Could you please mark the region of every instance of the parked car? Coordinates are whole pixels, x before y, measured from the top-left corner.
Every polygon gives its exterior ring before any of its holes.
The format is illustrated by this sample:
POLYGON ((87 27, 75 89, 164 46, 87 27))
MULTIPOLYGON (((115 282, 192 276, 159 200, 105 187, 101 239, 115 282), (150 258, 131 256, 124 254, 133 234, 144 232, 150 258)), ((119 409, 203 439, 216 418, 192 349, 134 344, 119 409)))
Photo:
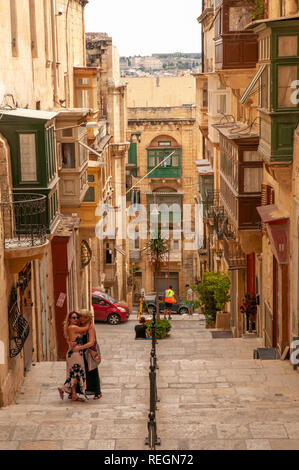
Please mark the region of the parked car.
MULTIPOLYGON (((188 314, 188 307, 182 303, 182 299, 181 298, 176 296, 176 298, 177 302, 172 304, 172 313, 175 314, 188 314)), ((151 314, 155 312, 156 312, 156 305, 155 294, 146 294, 145 296, 145 300, 148 306, 149 313, 151 314)), ((159 309, 160 313, 163 313, 165 308, 164 298, 164 294, 160 293, 159 296, 159 309)), ((144 303, 143 308, 143 310, 146 314, 147 310, 145 303, 144 303)))
POLYGON ((95 321, 104 321, 110 323, 111 325, 115 325, 128 320, 130 316, 130 312, 128 306, 124 303, 118 301, 107 294, 96 289, 92 289, 92 303, 94 311, 94 315, 95 321))

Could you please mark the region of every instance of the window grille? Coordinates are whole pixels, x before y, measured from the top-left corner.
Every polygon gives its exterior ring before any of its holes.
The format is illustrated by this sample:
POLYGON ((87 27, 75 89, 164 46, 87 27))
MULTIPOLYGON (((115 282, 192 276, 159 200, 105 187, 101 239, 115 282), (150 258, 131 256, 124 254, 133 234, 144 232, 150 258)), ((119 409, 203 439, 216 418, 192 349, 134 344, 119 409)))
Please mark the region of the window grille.
POLYGON ((9 304, 8 316, 9 328, 9 354, 10 358, 16 357, 21 351, 29 334, 30 330, 29 324, 24 317, 20 312, 17 303, 17 292, 14 287, 11 292, 9 304))

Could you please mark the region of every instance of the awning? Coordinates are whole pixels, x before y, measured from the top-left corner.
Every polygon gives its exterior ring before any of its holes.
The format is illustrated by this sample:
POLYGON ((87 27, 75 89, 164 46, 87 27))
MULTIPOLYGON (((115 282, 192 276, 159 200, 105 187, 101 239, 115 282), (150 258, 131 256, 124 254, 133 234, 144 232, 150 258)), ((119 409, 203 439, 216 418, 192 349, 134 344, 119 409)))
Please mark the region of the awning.
POLYGON ((257 83, 262 74, 266 68, 268 64, 263 64, 259 69, 256 74, 251 81, 248 86, 246 90, 240 99, 240 103, 244 104, 251 93, 253 89, 257 83))
POLYGON ((262 222, 266 224, 267 229, 267 233, 270 241, 272 250, 279 264, 288 264, 289 246, 289 218, 288 214, 280 210, 278 206, 274 204, 265 206, 257 207, 257 210, 261 216, 262 222))
POLYGON ((197 167, 198 174, 201 175, 213 175, 214 173, 214 171, 210 164, 209 160, 207 159, 204 159, 200 160, 196 160, 195 163, 197 167))
POLYGON ((257 206, 257 210, 261 218, 263 223, 270 223, 268 224, 274 223, 280 221, 288 220, 289 219, 289 215, 285 212, 284 212, 275 204, 271 204, 273 205, 266 205, 258 207, 257 206))
POLYGON ((49 121, 55 118, 58 114, 58 112, 45 111, 29 109, 15 108, 17 109, 5 109, 0 111, 0 115, 10 116, 22 118, 26 118, 40 120, 49 121))

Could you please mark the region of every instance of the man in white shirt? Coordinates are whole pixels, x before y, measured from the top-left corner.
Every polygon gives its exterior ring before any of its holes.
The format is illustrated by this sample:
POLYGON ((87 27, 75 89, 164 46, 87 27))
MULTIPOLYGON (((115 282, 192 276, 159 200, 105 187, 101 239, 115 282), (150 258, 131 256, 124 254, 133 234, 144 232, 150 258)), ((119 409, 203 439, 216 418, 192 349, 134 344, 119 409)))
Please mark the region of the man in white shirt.
POLYGON ((184 287, 186 287, 186 295, 188 311, 189 315, 192 315, 193 313, 193 306, 192 302, 193 298, 193 290, 191 289, 189 284, 188 284, 184 287))

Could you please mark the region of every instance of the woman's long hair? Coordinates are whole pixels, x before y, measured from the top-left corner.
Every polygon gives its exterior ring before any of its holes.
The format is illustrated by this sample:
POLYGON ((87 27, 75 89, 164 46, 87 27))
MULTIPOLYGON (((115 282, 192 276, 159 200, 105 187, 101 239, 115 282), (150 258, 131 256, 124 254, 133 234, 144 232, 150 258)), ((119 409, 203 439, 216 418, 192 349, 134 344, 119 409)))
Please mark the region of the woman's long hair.
POLYGON ((90 310, 84 309, 82 310, 80 310, 80 314, 79 314, 81 318, 84 317, 82 318, 87 318, 89 319, 91 324, 93 323, 93 314, 90 310))
POLYGON ((78 312, 74 311, 70 312, 69 312, 66 317, 64 323, 64 335, 66 340, 68 340, 68 329, 70 322, 70 317, 74 314, 76 314, 79 318, 80 314, 78 312))

